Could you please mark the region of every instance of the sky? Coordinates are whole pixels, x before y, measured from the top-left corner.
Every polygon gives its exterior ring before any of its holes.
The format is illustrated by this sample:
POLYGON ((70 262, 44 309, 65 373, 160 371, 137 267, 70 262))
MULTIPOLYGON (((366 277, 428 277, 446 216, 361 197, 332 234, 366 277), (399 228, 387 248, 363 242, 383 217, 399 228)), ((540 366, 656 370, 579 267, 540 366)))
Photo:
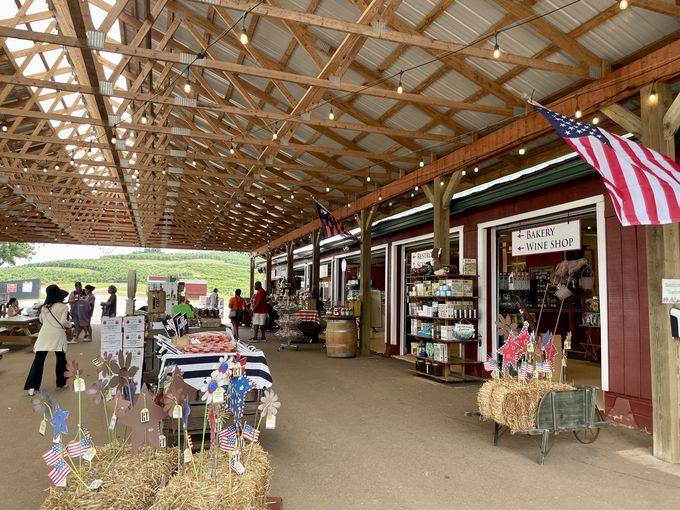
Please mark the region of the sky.
POLYGON ((26 259, 18 259, 16 265, 23 265, 28 263, 45 262, 72 258, 81 259, 95 259, 105 255, 110 255, 127 254, 141 249, 139 248, 104 246, 70 245, 68 244, 33 244, 35 253, 30 260, 26 259))

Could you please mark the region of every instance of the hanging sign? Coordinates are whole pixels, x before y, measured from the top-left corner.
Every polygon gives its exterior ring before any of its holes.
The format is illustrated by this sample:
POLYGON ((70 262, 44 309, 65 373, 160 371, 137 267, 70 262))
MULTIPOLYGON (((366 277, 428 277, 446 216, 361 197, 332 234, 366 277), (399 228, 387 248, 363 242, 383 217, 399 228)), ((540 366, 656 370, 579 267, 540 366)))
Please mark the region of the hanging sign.
POLYGON ((567 222, 547 225, 525 229, 517 230, 512 232, 512 256, 521 256, 535 254, 576 250, 581 249, 580 220, 576 220, 567 222))
POLYGON ((328 277, 329 273, 328 266, 328 264, 321 264, 319 268, 319 277, 322 278, 328 277))
POLYGON ((411 267, 414 268, 422 267, 428 263, 432 263, 432 249, 415 252, 411 253, 411 267))

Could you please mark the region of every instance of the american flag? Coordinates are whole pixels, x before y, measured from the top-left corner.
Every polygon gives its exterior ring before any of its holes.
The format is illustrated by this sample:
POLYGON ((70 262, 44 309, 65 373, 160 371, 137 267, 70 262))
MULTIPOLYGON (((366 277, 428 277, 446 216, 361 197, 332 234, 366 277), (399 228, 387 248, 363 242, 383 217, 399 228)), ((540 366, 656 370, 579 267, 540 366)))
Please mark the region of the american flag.
POLYGON ((220 450, 224 452, 234 451, 236 446, 236 436, 229 436, 226 428, 218 433, 218 438, 220 450))
POLYGON ((321 224, 323 234, 326 239, 338 235, 346 239, 351 239, 358 242, 358 238, 345 229, 342 223, 339 221, 322 205, 318 201, 314 200, 321 224))
POLYGON ((55 443, 50 450, 49 450, 42 455, 43 460, 45 461, 48 466, 54 465, 62 456, 64 449, 63 445, 59 443, 55 443))
POLYGON ((248 424, 246 424, 243 429, 243 438, 251 442, 257 442, 259 439, 260 431, 248 424))
POLYGON ((610 133, 595 126, 579 122, 535 104, 534 108, 546 118, 564 140, 587 162, 599 172, 610 195, 621 224, 625 226, 633 225, 662 224, 680 222, 680 166, 668 157, 648 148, 610 133))
POLYGON ((487 359, 487 361, 485 361, 483 365, 485 370, 489 372, 490 372, 497 368, 497 361, 494 359, 487 359))
POLYGON ((49 473, 49 476, 55 485, 58 485, 64 481, 67 476, 71 471, 71 469, 66 463, 63 459, 59 459, 54 465, 52 469, 49 473))
POLYGON ((532 375, 534 371, 534 364, 532 363, 528 363, 526 370, 527 375, 532 375))
POLYGON ((541 373, 547 374, 552 372, 552 367, 549 361, 542 361, 544 362, 539 362, 537 368, 538 372, 541 373))
POLYGON ((525 379, 528 371, 528 364, 526 361, 522 361, 520 365, 519 376, 521 379, 525 379))
POLYGON ((89 437, 83 437, 80 441, 74 440, 70 441, 67 446, 67 453, 69 457, 73 458, 77 458, 86 453, 91 446, 91 441, 89 437))
POLYGON ((235 425, 234 424, 230 424, 225 430, 227 434, 228 437, 236 437, 237 435, 237 430, 235 425))

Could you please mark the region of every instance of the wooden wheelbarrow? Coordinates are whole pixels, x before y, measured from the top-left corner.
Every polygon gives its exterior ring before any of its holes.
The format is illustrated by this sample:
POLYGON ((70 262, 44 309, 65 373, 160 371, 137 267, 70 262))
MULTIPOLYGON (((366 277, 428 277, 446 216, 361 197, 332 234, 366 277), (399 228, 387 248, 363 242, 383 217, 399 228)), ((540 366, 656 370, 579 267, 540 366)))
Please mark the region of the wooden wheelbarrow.
MULTIPOLYGON (((540 449, 540 464, 542 465, 551 448, 549 439, 551 433, 557 434, 565 432, 572 432, 578 441, 585 444, 593 443, 597 438, 601 428, 609 426, 602 413, 596 406, 596 388, 591 386, 580 386, 575 390, 568 391, 548 392, 542 398, 537 413, 535 428, 520 430, 512 430, 511 434, 541 435, 542 439, 540 449)), ((494 422, 493 445, 497 446, 498 440, 509 428, 494 422)), ((477 410, 464 413, 468 416, 482 416, 477 410)))

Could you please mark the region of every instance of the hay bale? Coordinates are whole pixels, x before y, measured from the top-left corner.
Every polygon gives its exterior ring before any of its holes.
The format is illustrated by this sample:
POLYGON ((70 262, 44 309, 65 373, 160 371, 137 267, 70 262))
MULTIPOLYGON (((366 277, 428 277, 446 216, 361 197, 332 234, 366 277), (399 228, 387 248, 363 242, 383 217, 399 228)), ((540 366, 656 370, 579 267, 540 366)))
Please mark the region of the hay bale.
POLYGON ((104 508, 114 508, 118 510, 146 510, 152 503, 161 480, 168 480, 176 466, 177 458, 175 449, 162 449, 158 450, 148 447, 141 447, 138 456, 131 456, 129 444, 122 447, 120 442, 113 442, 97 448, 97 454, 91 463, 81 461, 80 477, 87 483, 100 478, 105 482, 99 490, 89 490, 80 483, 74 474, 69 475, 67 488, 50 488, 48 496, 41 506, 42 510, 98 510, 104 508))
MULTIPOLYGON (((247 471, 241 476, 232 473, 231 479, 232 483, 230 493, 229 474, 229 460, 227 455, 219 454, 215 478, 210 477, 211 468, 209 454, 204 461, 203 474, 197 479, 192 466, 188 464, 172 479, 168 485, 159 491, 154 503, 148 510, 175 510, 179 508, 186 510, 267 510, 267 494, 271 483, 272 470, 268 454, 256 443, 249 455, 250 446, 246 447, 241 455, 247 471)), ((199 458, 197 453, 194 458, 197 463, 199 458)))
POLYGON ((480 389, 478 395, 478 408, 483 419, 494 421, 499 424, 507 426, 513 430, 524 430, 536 427, 536 416, 539 404, 543 396, 550 391, 565 391, 574 390, 574 386, 553 382, 545 379, 522 382, 512 379, 508 379, 487 381, 480 389))

